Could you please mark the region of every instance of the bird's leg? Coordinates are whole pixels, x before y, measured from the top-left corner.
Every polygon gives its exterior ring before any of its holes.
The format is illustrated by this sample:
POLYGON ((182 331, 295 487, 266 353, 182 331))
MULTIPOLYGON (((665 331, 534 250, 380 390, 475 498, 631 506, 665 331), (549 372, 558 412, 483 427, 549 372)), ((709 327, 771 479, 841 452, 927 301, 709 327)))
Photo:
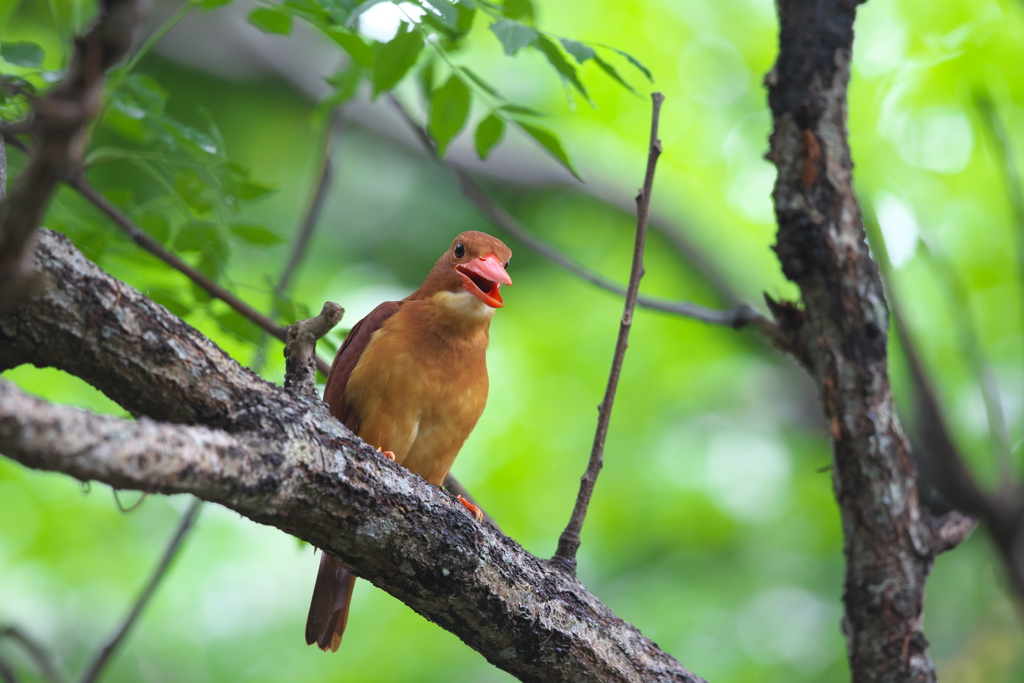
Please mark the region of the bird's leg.
POLYGON ((375 449, 390 460, 395 462, 396 456, 392 451, 386 450, 382 450, 379 446, 375 449))
POLYGON ((483 521, 483 513, 480 507, 470 502, 460 494, 456 497, 462 505, 472 514, 478 523, 483 521))

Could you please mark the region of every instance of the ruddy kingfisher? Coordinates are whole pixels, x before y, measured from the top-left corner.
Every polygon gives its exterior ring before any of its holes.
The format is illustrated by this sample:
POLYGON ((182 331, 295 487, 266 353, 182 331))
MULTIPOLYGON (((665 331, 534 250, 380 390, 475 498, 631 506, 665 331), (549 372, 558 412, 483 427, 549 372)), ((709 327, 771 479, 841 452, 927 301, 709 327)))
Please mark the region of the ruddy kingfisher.
MULTIPOLYGON (((323 396, 333 415, 362 439, 433 485, 442 485, 457 454, 484 410, 488 389, 486 358, 490 323, 496 309, 504 306, 499 287, 513 284, 507 272, 512 251, 498 239, 476 230, 460 233, 430 271, 421 287, 403 300, 382 303, 353 327, 333 361, 323 396)), ((322 650, 338 650, 346 623, 356 576, 333 557, 323 552, 306 624, 306 644, 317 643, 322 650)), ((478 520, 482 517, 480 509, 459 497, 478 520)))

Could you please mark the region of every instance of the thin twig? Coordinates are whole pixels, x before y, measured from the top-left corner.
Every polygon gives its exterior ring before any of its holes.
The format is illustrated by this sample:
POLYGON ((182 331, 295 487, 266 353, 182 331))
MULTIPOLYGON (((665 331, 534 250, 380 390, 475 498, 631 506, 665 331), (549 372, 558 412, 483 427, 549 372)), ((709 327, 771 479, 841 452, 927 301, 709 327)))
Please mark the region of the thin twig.
POLYGON ((13 668, 0 657, 0 678, 6 683, 19 683, 19 680, 13 668))
POLYGON ((60 83, 44 95, 33 100, 30 126, 36 141, 34 150, 0 207, 0 300, 16 298, 25 289, 32 269, 25 258, 36 228, 41 224, 60 177, 81 165, 81 156, 89 137, 90 123, 100 110, 107 69, 120 61, 130 47, 134 30, 142 16, 136 0, 106 0, 99 3, 99 16, 87 33, 76 40, 73 58, 60 83))
POLYGON ((56 666, 47 650, 26 633, 16 626, 7 626, 0 629, 0 639, 7 638, 16 641, 21 645, 38 667, 40 672, 48 683, 63 683, 64 679, 56 666))
POLYGON ((580 534, 597 478, 603 464, 603 452, 611 414, 638 295, 640 280, 644 274, 643 255, 648 225, 649 208, 656 164, 661 153, 661 144, 658 133, 660 111, 664 96, 656 91, 652 96, 652 111, 651 130, 647 164, 643 187, 636 197, 637 209, 637 227, 629 283, 609 378, 605 394, 599 409, 599 417, 590 458, 584 475, 581 480, 580 490, 568 525, 559 538, 557 550, 552 560, 553 564, 570 573, 575 573, 576 563, 576 554, 580 544, 580 534))
MULTIPOLYGON (((460 183, 463 192, 487 218, 504 231, 512 235, 529 248, 587 282, 620 296, 625 296, 627 290, 613 281, 598 274, 577 263, 533 234, 495 202, 464 169, 457 165, 437 157, 434 143, 425 130, 415 121, 397 98, 388 93, 388 99, 431 156, 451 169, 460 183)), ((687 302, 674 302, 641 295, 637 299, 638 305, 648 309, 682 316, 712 324, 722 325, 738 329, 756 321, 766 322, 763 317, 747 304, 741 304, 730 310, 722 311, 710 309, 687 302)))
POLYGON ((119 628, 98 652, 80 679, 80 683, 93 683, 99 676, 103 669, 134 624, 151 598, 181 546, 183 541, 192 527, 203 504, 199 498, 193 498, 179 523, 175 533, 168 544, 159 563, 155 569, 149 581, 119 628))

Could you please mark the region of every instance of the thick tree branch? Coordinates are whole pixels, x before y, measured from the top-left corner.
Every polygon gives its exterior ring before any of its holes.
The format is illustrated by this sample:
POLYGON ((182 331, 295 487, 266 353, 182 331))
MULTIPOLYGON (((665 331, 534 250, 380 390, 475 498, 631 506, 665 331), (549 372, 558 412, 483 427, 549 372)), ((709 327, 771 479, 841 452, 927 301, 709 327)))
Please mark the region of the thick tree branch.
POLYGON ((844 596, 844 627, 852 676, 855 681, 935 681, 935 671, 921 627, 924 584, 936 555, 950 541, 949 534, 938 535, 919 505, 913 458, 895 413, 889 384, 886 348, 888 311, 877 269, 868 252, 861 215, 852 186, 852 166, 846 132, 846 98, 856 3, 779 0, 780 55, 767 81, 774 124, 769 155, 779 169, 774 199, 779 228, 776 250, 786 276, 801 288, 803 309, 790 305, 773 306, 780 329, 774 341, 791 351, 819 384, 833 446, 833 480, 843 525, 847 565, 844 596))
POLYGON ((652 117, 646 169, 643 185, 636 197, 637 221, 629 282, 608 381, 603 399, 599 407, 599 417, 588 465, 581 479, 579 492, 568 524, 559 539, 557 549, 552 562, 564 571, 575 573, 577 552, 580 544, 580 535, 598 475, 603 466, 603 453, 612 410, 626 350, 641 279, 644 273, 643 257, 647 233, 650 203, 656 165, 661 153, 661 142, 658 136, 660 112, 664 97, 659 91, 652 94, 652 117))
POLYGON ((76 40, 74 54, 67 72, 60 84, 34 102, 29 127, 35 139, 34 152, 0 207, 0 302, 13 297, 23 288, 27 262, 24 258, 34 232, 41 223, 52 195, 61 176, 78 169, 89 135, 88 123, 100 112, 106 70, 122 59, 131 44, 133 32, 140 19, 140 12, 135 0, 101 0, 99 17, 88 33, 76 40))
POLYGON ((696 681, 700 680, 601 604, 574 579, 552 569, 489 526, 476 524, 453 497, 380 456, 332 418, 319 400, 271 385, 235 363, 210 341, 137 292, 107 276, 58 234, 41 231, 35 258, 44 284, 30 300, 0 316, 0 368, 27 362, 60 367, 91 382, 136 415, 149 414, 203 426, 172 425, 143 418, 133 422, 53 405, 28 396, 6 383, 0 389, 0 451, 28 466, 64 472, 83 480, 102 481, 116 487, 167 493, 190 493, 286 531, 338 556, 357 572, 462 639, 495 665, 524 680, 651 681, 696 681))

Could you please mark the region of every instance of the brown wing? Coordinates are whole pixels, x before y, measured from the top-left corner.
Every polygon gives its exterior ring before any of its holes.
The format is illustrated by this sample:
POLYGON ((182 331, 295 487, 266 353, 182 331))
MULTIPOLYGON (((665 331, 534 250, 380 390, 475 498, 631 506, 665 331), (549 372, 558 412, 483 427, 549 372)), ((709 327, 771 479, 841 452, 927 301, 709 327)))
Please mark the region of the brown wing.
POLYGON ((331 413, 355 433, 359 432, 359 417, 345 402, 345 391, 350 375, 358 363, 372 336, 384 323, 388 319, 398 311, 402 302, 383 302, 353 327, 336 355, 329 373, 324 393, 324 400, 330 407, 331 413))
MULTIPOLYGON (((306 644, 317 643, 322 650, 337 651, 346 624, 354 583, 356 577, 333 557, 323 553, 314 589, 306 624, 306 644)), ((329 373, 323 399, 330 407, 332 414, 346 425, 354 433, 358 434, 360 418, 345 402, 345 391, 350 375, 358 363, 374 332, 399 310, 401 302, 386 302, 381 304, 353 327, 336 355, 329 373)))

